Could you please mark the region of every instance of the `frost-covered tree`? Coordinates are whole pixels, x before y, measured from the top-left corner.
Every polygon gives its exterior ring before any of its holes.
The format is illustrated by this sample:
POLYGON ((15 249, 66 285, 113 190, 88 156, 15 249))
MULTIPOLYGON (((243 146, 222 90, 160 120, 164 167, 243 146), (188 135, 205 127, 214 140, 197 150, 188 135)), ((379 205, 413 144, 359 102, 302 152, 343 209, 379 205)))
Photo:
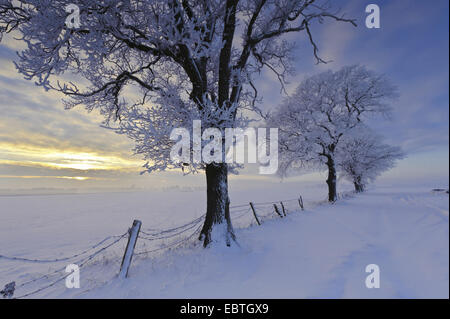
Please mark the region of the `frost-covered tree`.
POLYGON ((331 203, 336 200, 336 179, 337 175, 336 150, 342 138, 365 120, 369 114, 388 114, 391 108, 388 103, 392 98, 396 97, 396 89, 385 77, 367 69, 363 66, 356 65, 343 68, 335 72, 328 71, 309 77, 302 81, 293 94, 284 100, 277 110, 270 115, 268 120, 269 126, 279 127, 279 157, 280 167, 279 172, 283 175, 287 175, 290 171, 300 169, 305 166, 326 167, 328 171, 327 183, 328 187, 328 199, 331 203))
MULTIPOLYGON (((89 110, 98 109, 105 117, 105 125, 115 129, 118 133, 125 134, 135 142, 135 152, 148 161, 145 167, 148 172, 176 168, 189 163, 174 163, 170 157, 170 151, 175 142, 170 139, 171 129, 180 127, 191 129, 195 120, 202 120, 202 129, 246 126, 247 120, 242 114, 241 109, 256 110, 255 102, 259 99, 254 81, 264 67, 274 71, 281 81, 291 69, 291 50, 294 45, 284 38, 287 34, 303 32, 310 43, 317 62, 323 62, 318 55, 311 28, 325 19, 347 22, 356 25, 354 21, 343 17, 331 9, 328 1, 301 0, 62 0, 0 0, 0 35, 14 31, 27 46, 20 54, 16 65, 19 72, 47 90, 57 90, 66 96, 64 102, 67 109, 82 104, 89 110), (65 10, 70 3, 79 7, 81 25, 74 29, 65 24, 71 13, 65 10)), ((221 163, 192 163, 183 169, 189 171, 206 170, 207 194, 207 213, 201 235, 205 246, 213 240, 229 243, 234 236, 229 214, 228 177, 229 167, 223 160, 221 163)))
POLYGON ((354 184, 355 192, 363 192, 367 184, 374 181, 380 174, 394 167, 397 160, 404 159, 405 155, 400 147, 391 146, 383 143, 383 138, 371 131, 368 127, 363 126, 359 126, 352 131, 351 134, 346 135, 340 143, 337 151, 338 163, 338 168, 341 176, 354 184))

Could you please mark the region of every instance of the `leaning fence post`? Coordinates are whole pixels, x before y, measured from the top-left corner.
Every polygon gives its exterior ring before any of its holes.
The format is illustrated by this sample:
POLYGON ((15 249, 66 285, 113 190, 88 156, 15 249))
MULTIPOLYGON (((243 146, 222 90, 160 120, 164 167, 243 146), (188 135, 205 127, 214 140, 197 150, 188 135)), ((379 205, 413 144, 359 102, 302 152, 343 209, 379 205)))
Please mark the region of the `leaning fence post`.
POLYGON ((280 213, 278 208, 276 204, 273 204, 275 211, 281 218, 283 217, 281 213, 280 213))
POLYGON ((282 209, 283 215, 286 216, 286 212, 283 202, 282 201, 280 202, 282 209))
POLYGON ((252 202, 249 203, 251 208, 256 221, 258 225, 262 225, 261 224, 256 214, 256 212, 254 206, 252 202))
POLYGON ((301 194, 298 200, 299 204, 299 205, 302 211, 303 209, 304 211, 304 206, 302 197, 301 194))
POLYGON ((128 270, 131 264, 133 253, 137 240, 138 236, 142 223, 138 220, 134 220, 132 226, 129 230, 129 235, 127 244, 124 255, 122 261, 119 276, 119 278, 126 278, 128 274, 128 270))

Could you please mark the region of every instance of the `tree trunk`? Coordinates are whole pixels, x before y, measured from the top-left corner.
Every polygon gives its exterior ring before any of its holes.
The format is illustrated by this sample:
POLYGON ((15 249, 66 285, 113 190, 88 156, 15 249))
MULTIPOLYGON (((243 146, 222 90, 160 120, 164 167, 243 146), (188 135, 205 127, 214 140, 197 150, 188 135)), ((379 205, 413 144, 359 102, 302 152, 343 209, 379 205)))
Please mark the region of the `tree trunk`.
POLYGON ((227 246, 231 246, 231 240, 235 240, 235 236, 230 217, 229 206, 230 202, 228 194, 228 168, 226 163, 212 163, 206 165, 207 193, 207 209, 205 221, 201 231, 199 239, 204 241, 204 247, 208 246, 211 242, 225 242, 227 246))
POLYGON ((360 193, 364 191, 364 186, 361 182, 361 177, 357 177, 354 181, 355 192, 360 193))
POLYGON ((326 181, 328 185, 328 198, 329 202, 333 202, 336 201, 337 192, 336 187, 336 178, 337 180, 335 164, 334 160, 332 156, 328 156, 327 163, 326 162, 328 169, 328 177, 326 181))

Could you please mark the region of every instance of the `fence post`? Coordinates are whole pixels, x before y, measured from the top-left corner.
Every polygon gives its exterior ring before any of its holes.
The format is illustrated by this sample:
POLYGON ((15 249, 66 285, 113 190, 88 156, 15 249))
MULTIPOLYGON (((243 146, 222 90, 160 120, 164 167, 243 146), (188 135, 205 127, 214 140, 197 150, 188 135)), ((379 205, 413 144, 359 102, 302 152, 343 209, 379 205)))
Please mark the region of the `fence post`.
POLYGON ((282 201, 280 202, 282 209, 283 215, 286 216, 286 212, 283 202, 282 201))
POLYGON ((124 255, 122 261, 119 276, 119 278, 126 278, 128 274, 128 270, 131 264, 133 253, 137 240, 138 236, 142 223, 142 222, 138 220, 134 220, 132 226, 129 230, 129 236, 127 244, 124 255))
POLYGON ((275 211, 281 218, 283 217, 281 213, 280 213, 278 208, 276 204, 273 204, 275 211))
POLYGON ((251 208, 256 221, 258 225, 262 225, 261 224, 256 214, 256 212, 252 202, 249 203, 251 208))
POLYGON ((302 197, 301 194, 298 200, 299 204, 299 205, 302 211, 304 210, 304 206, 302 197))

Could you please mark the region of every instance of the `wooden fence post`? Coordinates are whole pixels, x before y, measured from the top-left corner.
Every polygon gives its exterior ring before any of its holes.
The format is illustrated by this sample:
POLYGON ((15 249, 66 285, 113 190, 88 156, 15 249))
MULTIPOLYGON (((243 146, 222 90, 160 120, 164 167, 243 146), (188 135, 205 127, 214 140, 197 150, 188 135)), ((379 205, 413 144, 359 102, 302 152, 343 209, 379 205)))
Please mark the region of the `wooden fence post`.
POLYGON ((286 216, 286 212, 283 202, 282 201, 280 202, 282 209, 282 213, 283 211, 284 216, 286 216))
POLYGON ((128 274, 129 267, 130 267, 134 249, 136 244, 139 233, 142 223, 142 222, 138 220, 134 220, 132 226, 129 230, 129 236, 127 244, 124 255, 122 261, 119 276, 119 278, 126 278, 128 274))
POLYGON ((302 211, 304 210, 304 206, 302 197, 301 194, 298 200, 299 204, 299 205, 302 211))
POLYGON ((280 213, 278 208, 276 204, 273 204, 275 211, 282 219, 283 217, 284 216, 280 213))
POLYGON ((252 202, 249 203, 251 208, 256 221, 258 225, 262 225, 261 224, 256 214, 256 212, 254 206, 252 202))

